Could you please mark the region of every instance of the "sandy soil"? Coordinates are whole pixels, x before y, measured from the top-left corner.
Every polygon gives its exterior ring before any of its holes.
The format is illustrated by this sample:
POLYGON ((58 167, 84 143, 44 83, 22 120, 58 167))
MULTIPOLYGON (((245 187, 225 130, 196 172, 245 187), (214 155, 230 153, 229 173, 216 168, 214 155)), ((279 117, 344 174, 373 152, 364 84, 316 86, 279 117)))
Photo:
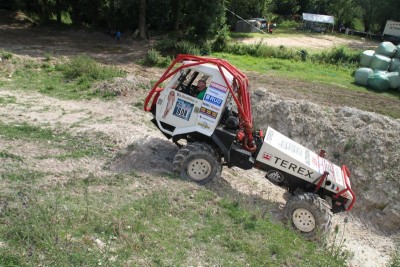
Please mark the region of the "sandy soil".
POLYGON ((355 37, 351 39, 347 39, 329 35, 322 34, 320 35, 308 35, 300 36, 280 37, 268 36, 265 38, 249 38, 239 40, 245 43, 257 43, 261 42, 268 45, 275 46, 281 46, 301 48, 316 49, 325 49, 335 47, 342 45, 347 45, 348 47, 365 50, 368 49, 373 49, 377 46, 378 42, 374 40, 362 38, 355 37))
MULTIPOLYGON (((142 99, 142 95, 131 91, 112 102, 104 102, 99 100, 83 101, 65 101, 55 99, 31 92, 23 94, 0 87, 0 97, 12 96, 16 98, 16 104, 0 107, 0 117, 3 122, 27 122, 38 125, 60 126, 74 133, 93 131, 98 131, 107 135, 122 149, 126 149, 135 142, 142 142, 143 132, 148 133, 143 152, 154 150, 156 145, 163 145, 165 157, 147 163, 151 168, 171 171, 171 156, 176 152, 176 148, 163 138, 161 134, 148 122, 151 116, 133 105, 142 99)), ((124 38, 118 44, 109 36, 99 33, 75 32, 58 32, 47 29, 24 28, 18 26, 0 25, 0 49, 11 51, 20 56, 40 59, 49 52, 56 56, 67 56, 83 53, 90 54, 105 62, 118 65, 128 71, 132 88, 138 87, 140 83, 147 83, 159 76, 163 70, 155 69, 146 69, 133 63, 152 45, 147 42, 136 42, 124 38)), ((376 266, 385 266, 396 246, 396 238, 376 231, 365 222, 348 214, 334 216, 334 224, 340 225, 338 240, 344 240, 345 247, 354 255, 348 264, 353 267, 376 266)), ((284 204, 284 192, 271 184, 257 171, 243 171, 238 169, 224 170, 222 182, 228 183, 230 188, 245 195, 255 195, 275 203, 268 211, 279 221, 281 210, 284 204)), ((344 43, 369 47, 368 42, 343 40, 332 36, 322 35, 318 37, 268 38, 267 43, 273 45, 320 48, 330 47, 344 43)), ((339 102, 329 101, 325 98, 316 96, 311 99, 296 90, 305 84, 283 86, 282 97, 293 99, 293 95, 320 104, 330 106, 339 106, 339 102)), ((68 162, 53 162, 31 163, 42 170, 53 167, 58 164, 57 168, 64 170, 76 167, 68 162)), ((100 164, 82 161, 79 167, 88 170, 100 164)), ((261 78, 255 81, 256 85, 265 87, 274 86, 261 78)), ((24 149, 24 153, 36 153, 22 144, 17 144, 14 149, 24 149)), ((121 172, 127 167, 123 160, 114 166, 121 172)), ((276 79, 272 81, 283 85, 285 81, 278 81, 276 79)), ((143 164, 138 157, 136 167, 143 164)), ((213 191, 218 191, 218 185, 214 185, 213 191)), ((279 87, 273 93, 280 94, 279 87)), ((351 97, 358 98, 357 94, 351 97)))

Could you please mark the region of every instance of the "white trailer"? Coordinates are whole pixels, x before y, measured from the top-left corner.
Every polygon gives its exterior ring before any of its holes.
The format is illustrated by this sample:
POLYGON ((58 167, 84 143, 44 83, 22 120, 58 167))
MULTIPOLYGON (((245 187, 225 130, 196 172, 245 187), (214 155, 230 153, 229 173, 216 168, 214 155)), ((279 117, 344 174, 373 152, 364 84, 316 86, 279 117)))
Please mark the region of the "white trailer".
POLYGON ((383 36, 384 39, 396 43, 400 43, 400 22, 389 20, 388 20, 384 29, 383 36))

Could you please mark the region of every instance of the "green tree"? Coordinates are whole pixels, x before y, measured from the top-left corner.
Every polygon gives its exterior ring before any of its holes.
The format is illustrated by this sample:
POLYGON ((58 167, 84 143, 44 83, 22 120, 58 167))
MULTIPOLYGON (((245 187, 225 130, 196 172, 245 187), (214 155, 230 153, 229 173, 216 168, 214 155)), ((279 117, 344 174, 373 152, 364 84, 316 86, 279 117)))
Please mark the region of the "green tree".
POLYGON ((375 16, 373 21, 376 26, 377 30, 382 32, 386 23, 387 19, 388 20, 400 21, 400 1, 396 0, 388 0, 384 1, 382 0, 377 4, 379 5, 377 9, 375 9, 375 16))
MULTIPOLYGON (((358 0, 357 2, 359 6, 361 9, 361 15, 364 28, 364 31, 369 32, 371 29, 371 24, 373 23, 376 11, 374 7, 374 2, 376 2, 376 0, 358 0)), ((379 1, 381 0, 377 0, 379 1)))
POLYGON ((212 1, 206 0, 192 0, 185 2, 183 12, 184 13, 183 22, 188 33, 187 37, 192 40, 203 42, 209 37, 217 35, 218 30, 222 28, 225 24, 225 9, 224 5, 223 0, 212 1))
POLYGON ((300 5, 299 13, 308 13, 323 14, 327 14, 329 13, 328 10, 327 10, 330 3, 330 0, 299 0, 298 3, 299 7, 300 5))
POLYGON ((360 17, 362 12, 355 2, 355 0, 332 0, 329 6, 328 7, 328 14, 332 15, 335 17, 335 21, 336 25, 345 24, 351 24, 354 19, 360 17))
POLYGON ((300 10, 300 7, 297 0, 275 0, 274 3, 274 7, 273 11, 279 15, 287 16, 295 14, 300 10))

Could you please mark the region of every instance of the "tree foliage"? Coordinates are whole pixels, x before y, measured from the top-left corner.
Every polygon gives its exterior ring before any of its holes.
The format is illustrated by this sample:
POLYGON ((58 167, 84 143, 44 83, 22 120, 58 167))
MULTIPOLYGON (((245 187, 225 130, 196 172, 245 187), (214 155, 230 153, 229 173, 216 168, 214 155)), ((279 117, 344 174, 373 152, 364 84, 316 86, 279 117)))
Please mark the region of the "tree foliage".
POLYGON ((362 12, 360 8, 355 6, 355 0, 332 0, 327 8, 328 13, 334 16, 337 24, 339 25, 342 24, 350 25, 353 19, 357 17, 360 17, 362 12))
POLYGON ((351 26, 358 18, 362 23, 366 31, 381 31, 388 19, 400 21, 400 0, 394 0, 218 0, 214 1, 202 0, 32 0, 28 1, 20 0, 0 0, 0 8, 4 8, 24 11, 31 15, 38 23, 46 23, 53 22, 62 23, 64 17, 68 17, 73 24, 77 25, 125 31, 126 30, 135 31, 141 24, 143 28, 158 31, 174 31, 184 38, 200 40, 204 40, 210 37, 221 36, 221 31, 226 29, 226 25, 233 27, 240 17, 246 19, 257 17, 263 17, 269 20, 278 16, 288 19, 295 15, 300 15, 304 12, 331 15, 335 16, 337 24, 343 23, 351 26), (142 6, 142 16, 139 15, 142 6))

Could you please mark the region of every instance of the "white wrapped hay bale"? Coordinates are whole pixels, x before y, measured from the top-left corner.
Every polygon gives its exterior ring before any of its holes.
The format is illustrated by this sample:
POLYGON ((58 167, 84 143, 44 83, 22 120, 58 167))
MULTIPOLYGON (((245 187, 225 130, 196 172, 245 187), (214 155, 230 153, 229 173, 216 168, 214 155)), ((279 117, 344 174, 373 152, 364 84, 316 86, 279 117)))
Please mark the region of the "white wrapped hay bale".
POLYGON ((372 69, 362 67, 364 68, 359 68, 355 73, 354 80, 355 78, 355 83, 361 85, 367 86, 368 84, 368 80, 369 76, 373 74, 374 73, 372 69))
POLYGON ((361 67, 365 67, 369 68, 371 66, 371 62, 374 55, 375 55, 375 51, 373 50, 364 50, 366 51, 362 52, 360 59, 360 65, 361 67))
POLYGON ((387 77, 389 81, 389 88, 392 89, 399 89, 400 87, 400 77, 399 72, 395 71, 397 72, 390 72, 386 74, 387 77))
POLYGON ((391 62, 389 66, 389 72, 393 72, 398 71, 398 70, 400 66, 400 59, 398 58, 393 58, 392 57, 391 62))
POLYGON ((369 77, 367 82, 369 87, 377 91, 383 91, 388 90, 389 86, 389 80, 386 73, 379 72, 371 75, 369 77))
POLYGON ((393 43, 389 42, 383 42, 379 44, 375 52, 378 54, 383 55, 389 57, 393 57, 397 50, 397 48, 393 43))
POLYGON ((374 70, 380 70, 387 71, 389 67, 391 60, 392 59, 388 57, 383 55, 377 54, 375 54, 372 58, 371 64, 370 68, 374 70))
POLYGON ((373 70, 374 73, 385 74, 387 73, 387 71, 379 70, 373 70))
POLYGON ((399 58, 400 60, 400 45, 397 45, 396 48, 397 50, 393 57, 395 58, 399 58))

